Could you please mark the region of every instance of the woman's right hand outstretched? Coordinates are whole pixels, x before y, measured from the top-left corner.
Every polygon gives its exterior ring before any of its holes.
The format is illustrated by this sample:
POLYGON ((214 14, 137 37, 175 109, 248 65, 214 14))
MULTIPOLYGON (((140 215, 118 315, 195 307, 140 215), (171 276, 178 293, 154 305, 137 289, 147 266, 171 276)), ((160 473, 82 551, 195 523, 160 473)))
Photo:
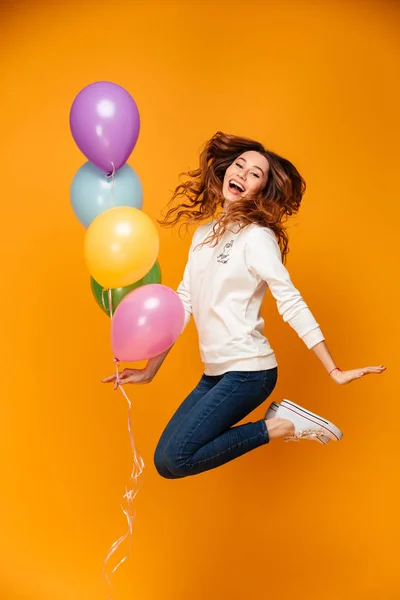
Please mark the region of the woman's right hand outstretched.
POLYGON ((119 385, 132 384, 147 384, 151 382, 157 373, 161 365, 172 348, 172 346, 161 354, 150 359, 144 369, 124 369, 118 376, 115 374, 102 380, 105 383, 114 383, 114 390, 118 388, 119 385))
POLYGON ((114 383, 114 390, 116 390, 119 385, 132 384, 146 384, 151 382, 153 378, 150 373, 148 369, 124 369, 118 376, 114 374, 101 381, 104 383, 114 383))

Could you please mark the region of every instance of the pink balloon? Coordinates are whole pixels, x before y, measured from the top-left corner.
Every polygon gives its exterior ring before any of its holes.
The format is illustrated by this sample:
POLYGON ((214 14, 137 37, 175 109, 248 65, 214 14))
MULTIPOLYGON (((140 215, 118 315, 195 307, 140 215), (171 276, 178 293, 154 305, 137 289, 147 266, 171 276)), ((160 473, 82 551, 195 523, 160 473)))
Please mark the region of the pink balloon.
POLYGON ((116 358, 121 361, 130 362, 152 358, 162 353, 173 345, 183 330, 185 317, 183 305, 177 293, 170 288, 161 284, 148 284, 129 292, 118 305, 111 322, 111 334, 112 350, 116 358))

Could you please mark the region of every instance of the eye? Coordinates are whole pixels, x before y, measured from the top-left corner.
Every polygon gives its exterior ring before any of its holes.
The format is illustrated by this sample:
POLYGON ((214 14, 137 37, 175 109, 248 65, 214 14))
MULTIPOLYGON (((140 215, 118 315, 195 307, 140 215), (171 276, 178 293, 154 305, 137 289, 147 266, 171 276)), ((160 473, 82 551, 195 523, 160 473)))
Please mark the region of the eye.
POLYGON ((252 176, 253 174, 256 178, 260 178, 260 177, 257 173, 252 173, 252 176))
POLYGON ((241 169, 242 168, 244 167, 239 163, 235 163, 237 167, 238 165, 241 169))

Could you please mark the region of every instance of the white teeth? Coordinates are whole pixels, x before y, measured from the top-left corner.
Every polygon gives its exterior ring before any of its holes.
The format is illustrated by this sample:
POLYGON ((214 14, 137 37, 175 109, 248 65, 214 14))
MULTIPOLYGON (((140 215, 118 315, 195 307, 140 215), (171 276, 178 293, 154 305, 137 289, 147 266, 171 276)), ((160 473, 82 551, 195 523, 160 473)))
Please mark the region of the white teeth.
POLYGON ((235 180, 231 180, 230 183, 234 183, 243 193, 244 191, 244 187, 236 181, 235 180))

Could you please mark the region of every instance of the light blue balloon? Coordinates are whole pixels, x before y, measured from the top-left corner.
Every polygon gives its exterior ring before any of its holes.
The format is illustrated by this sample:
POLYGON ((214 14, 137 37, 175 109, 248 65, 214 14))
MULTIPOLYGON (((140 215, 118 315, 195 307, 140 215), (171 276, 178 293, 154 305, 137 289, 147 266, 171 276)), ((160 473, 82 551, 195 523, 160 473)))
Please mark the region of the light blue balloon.
POLYGON ((71 184, 70 195, 73 210, 79 221, 87 228, 97 216, 106 210, 115 206, 128 206, 141 209, 143 202, 143 189, 139 178, 134 169, 127 164, 117 170, 114 176, 115 180, 113 185, 112 179, 107 177, 104 172, 100 170, 88 161, 78 169, 71 184))

